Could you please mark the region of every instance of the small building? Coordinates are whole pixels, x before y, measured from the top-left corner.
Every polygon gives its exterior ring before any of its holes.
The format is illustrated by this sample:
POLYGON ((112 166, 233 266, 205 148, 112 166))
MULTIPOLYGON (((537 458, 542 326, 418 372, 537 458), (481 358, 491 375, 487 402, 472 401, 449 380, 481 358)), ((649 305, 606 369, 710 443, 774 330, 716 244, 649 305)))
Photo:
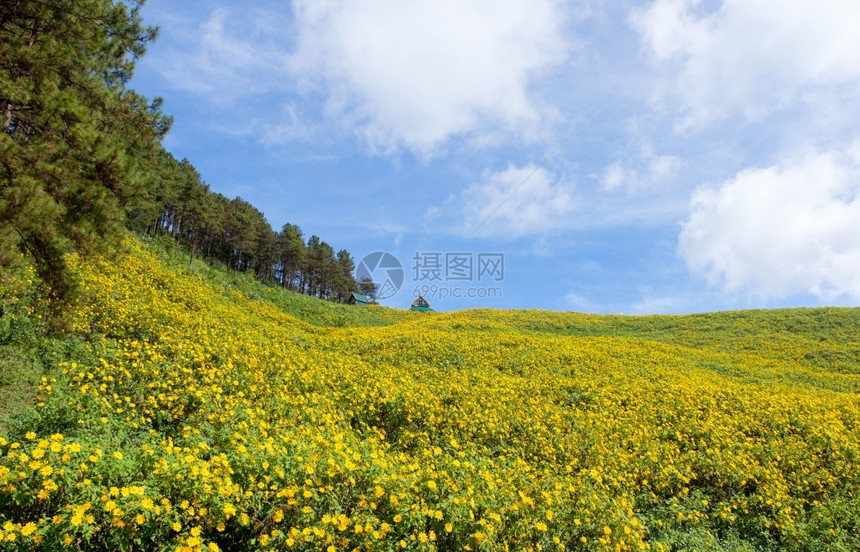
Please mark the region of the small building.
POLYGON ((411 305, 411 309, 409 310, 416 311, 428 311, 432 310, 429 303, 424 297, 420 294, 411 305))
POLYGON ((347 303, 353 305, 366 305, 370 304, 370 300, 366 297, 368 296, 358 293, 352 292, 351 291, 350 296, 347 300, 347 303))

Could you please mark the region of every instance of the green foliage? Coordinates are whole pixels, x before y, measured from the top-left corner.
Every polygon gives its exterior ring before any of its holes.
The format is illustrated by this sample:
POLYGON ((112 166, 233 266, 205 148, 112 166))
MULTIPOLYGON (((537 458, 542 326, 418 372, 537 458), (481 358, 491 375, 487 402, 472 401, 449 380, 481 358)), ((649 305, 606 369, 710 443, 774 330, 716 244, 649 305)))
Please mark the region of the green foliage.
MULTIPOLYGON (((45 380, 58 377, 59 371, 57 367, 59 363, 70 359, 81 360, 88 359, 85 345, 79 336, 72 335, 61 337, 55 335, 50 331, 49 322, 53 313, 45 306, 48 300, 34 273, 32 266, 25 261, 19 261, 0 278, 0 434, 23 434, 24 428, 41 427, 45 416, 34 408, 36 404, 35 391, 45 380)), ((50 423, 54 427, 57 419, 52 419, 50 423)))
POLYGON ((377 305, 370 305, 360 308, 323 300, 292 290, 285 290, 246 274, 220 269, 202 260, 196 260, 190 266, 171 240, 145 239, 141 242, 147 249, 159 255, 159 259, 176 270, 203 280, 227 291, 237 291, 250 299, 271 304, 312 325, 323 327, 353 327, 384 326, 415 317, 415 313, 409 311, 393 309, 377 305))
POLYGON ((424 314, 375 307, 354 308, 269 286, 250 275, 188 259, 171 236, 126 243, 127 254, 111 263, 67 257, 82 286, 70 321, 75 331, 61 339, 44 337, 39 289, 26 270, 3 282, 5 312, 13 314, 0 333, 17 374, 44 369, 36 394, 0 435, 0 550, 113 549, 256 550, 260 549, 499 550, 673 550, 856 550, 860 545, 860 411, 857 400, 857 367, 851 365, 858 309, 793 309, 666 317, 616 317, 530 311, 473 311, 424 314), (837 362, 822 368, 819 355, 806 355, 816 342, 837 362))
POLYGON ((49 294, 55 327, 65 329, 60 314, 75 294, 75 283, 64 256, 72 249, 83 255, 117 254, 125 225, 137 233, 166 234, 188 249, 188 262, 200 254, 240 272, 253 272, 260 280, 275 280, 285 287, 342 303, 357 286, 351 274, 355 263, 347 251, 337 252, 323 240, 307 247, 297 226, 287 224, 280 233, 275 232, 258 209, 241 198, 230 199, 212 192, 188 159, 177 160, 159 144, 171 121, 159 112, 161 99, 150 102, 126 87, 137 61, 156 34, 156 28, 144 26, 139 15, 143 0, 49 0, 38 2, 20 0, 5 3, 0 21, 0 271, 9 270, 26 256, 49 294))
POLYGON ((72 246, 85 253, 120 243, 124 218, 123 205, 137 184, 133 151, 152 147, 170 122, 158 112, 159 101, 149 104, 141 96, 125 88, 134 68, 134 61, 144 53, 145 46, 155 35, 155 29, 143 26, 139 14, 141 2, 112 2, 108 0, 49 0, 37 2, 22 0, 4 3, 0 24, 0 232, 0 271, 16 261, 19 250, 33 260, 37 275, 47 284, 55 309, 69 298, 74 288, 63 256, 72 246))

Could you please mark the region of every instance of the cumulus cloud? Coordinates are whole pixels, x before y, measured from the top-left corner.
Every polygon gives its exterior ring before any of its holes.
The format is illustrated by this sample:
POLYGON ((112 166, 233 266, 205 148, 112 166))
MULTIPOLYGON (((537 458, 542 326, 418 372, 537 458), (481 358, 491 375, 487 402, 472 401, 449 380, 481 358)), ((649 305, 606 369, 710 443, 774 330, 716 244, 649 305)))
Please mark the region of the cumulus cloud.
POLYGON ((819 96, 834 93, 833 87, 848 84, 852 95, 860 81, 860 50, 857 46, 857 38, 860 34, 860 18, 854 16, 857 6, 854 0, 822 0, 815 2, 800 0, 724 0, 714 9, 708 9, 714 4, 693 0, 656 0, 648 8, 633 11, 630 22, 641 35, 643 47, 666 72, 664 99, 681 102, 685 125, 700 125, 738 114, 753 120, 762 118, 777 109, 788 107, 798 102, 815 103, 819 96))
POLYGON ((797 160, 768 167, 743 170, 717 187, 700 189, 692 195, 690 217, 684 222, 677 249, 691 270, 704 274, 712 285, 721 285, 725 291, 745 293, 758 298, 775 299, 808 293, 827 301, 845 299, 860 300, 860 191, 860 143, 849 148, 800 156, 797 160))
POLYGON ((558 181, 555 175, 542 168, 531 165, 520 167, 510 165, 505 170, 497 172, 485 171, 480 182, 466 189, 460 196, 461 205, 466 215, 467 231, 474 231, 480 226, 478 234, 485 235, 489 234, 512 238, 543 233, 565 227, 568 216, 576 210, 572 184, 558 181))
POLYGON ((298 102, 313 107, 315 117, 363 139, 376 153, 390 153, 406 148, 426 157, 443 150, 449 138, 460 137, 478 147, 538 137, 555 111, 551 100, 540 93, 540 84, 566 60, 575 42, 565 29, 568 22, 586 16, 553 0, 521 0, 499 3, 487 0, 472 2, 418 0, 392 3, 381 0, 297 0, 291 10, 256 6, 238 8, 219 5, 200 24, 181 19, 168 21, 171 44, 155 53, 157 70, 173 86, 217 104, 229 105, 266 93, 281 94, 288 108, 298 102))
POLYGON ((307 88, 327 95, 329 115, 347 119, 377 150, 388 151, 404 146, 422 154, 430 154, 453 135, 482 140, 492 127, 522 133, 534 127, 544 115, 541 99, 532 94, 531 85, 565 57, 569 44, 563 32, 562 8, 551 0, 536 0, 459 2, 455 0, 398 2, 329 0, 325 1, 302 1, 294 3, 298 42, 289 66, 307 88))

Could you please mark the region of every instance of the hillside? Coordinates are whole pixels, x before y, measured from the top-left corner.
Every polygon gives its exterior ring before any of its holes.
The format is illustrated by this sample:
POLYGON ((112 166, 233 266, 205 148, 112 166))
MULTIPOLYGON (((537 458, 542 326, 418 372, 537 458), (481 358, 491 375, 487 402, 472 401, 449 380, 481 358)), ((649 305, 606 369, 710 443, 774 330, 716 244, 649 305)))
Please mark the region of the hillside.
POLYGON ((27 271, 4 283, 0 339, 3 417, 0 427, 0 549, 191 550, 860 550, 860 309, 801 309, 635 317, 528 311, 412 312, 338 305, 264 286, 249 278, 170 255, 151 242, 129 241, 120 260, 84 264, 69 258, 82 292, 70 318, 69 336, 49 338, 39 330, 48 311, 38 306, 27 271), (28 381, 39 386, 30 406, 28 381))

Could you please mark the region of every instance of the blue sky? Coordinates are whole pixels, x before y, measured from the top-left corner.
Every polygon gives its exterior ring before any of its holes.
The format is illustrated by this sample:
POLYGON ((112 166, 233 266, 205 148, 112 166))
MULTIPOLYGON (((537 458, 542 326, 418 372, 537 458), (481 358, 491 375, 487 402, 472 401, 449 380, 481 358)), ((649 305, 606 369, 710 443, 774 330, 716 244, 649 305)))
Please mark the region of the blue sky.
POLYGON ((406 281, 383 305, 406 308, 420 290, 438 311, 478 307, 546 309, 628 314, 673 313, 793 306, 860 304, 860 23, 853 0, 658 0, 642 2, 556 2, 549 0, 384 2, 380 0, 283 2, 255 0, 241 2, 148 0, 143 12, 146 23, 160 26, 160 37, 138 64, 132 87, 149 97, 161 96, 176 121, 164 144, 177 158, 189 158, 213 190, 254 203, 276 230, 289 221, 360 258, 375 251, 389 251, 402 262, 406 281), (504 273, 479 273, 479 255, 504 254, 504 273), (447 261, 473 263, 472 277, 465 280, 447 261), (441 261, 441 272, 427 271, 433 258, 441 261))

